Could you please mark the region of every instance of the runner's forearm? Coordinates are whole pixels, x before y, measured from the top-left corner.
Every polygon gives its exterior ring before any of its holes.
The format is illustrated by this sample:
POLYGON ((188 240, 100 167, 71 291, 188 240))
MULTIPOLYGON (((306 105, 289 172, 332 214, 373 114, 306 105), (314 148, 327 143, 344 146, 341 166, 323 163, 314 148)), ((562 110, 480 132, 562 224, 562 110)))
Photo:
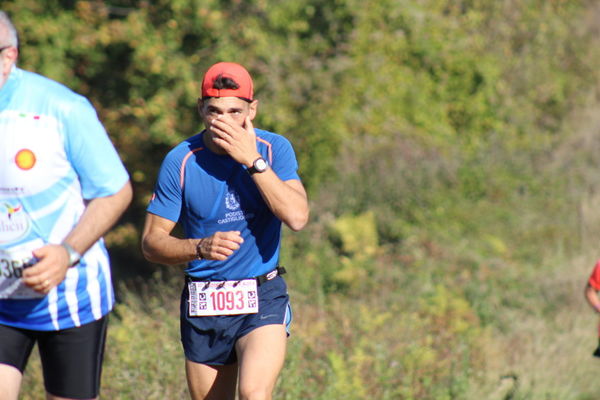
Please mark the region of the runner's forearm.
POLYGON ((131 202, 132 196, 132 189, 129 180, 118 192, 110 196, 94 198, 87 205, 85 210, 77 224, 64 240, 78 252, 82 255, 114 225, 131 202))
POLYGON ((154 232, 144 235, 142 242, 142 250, 146 259, 152 262, 168 265, 174 265, 186 263, 197 258, 197 253, 196 246, 199 240, 197 239, 182 239, 174 237, 168 234, 154 232))
POLYGON ((308 202, 306 193, 300 181, 294 180, 284 182, 279 179, 273 170, 269 169, 262 173, 254 173, 253 178, 261 194, 267 205, 276 216, 291 229, 295 231, 301 230, 306 224, 308 220, 309 212, 308 202))

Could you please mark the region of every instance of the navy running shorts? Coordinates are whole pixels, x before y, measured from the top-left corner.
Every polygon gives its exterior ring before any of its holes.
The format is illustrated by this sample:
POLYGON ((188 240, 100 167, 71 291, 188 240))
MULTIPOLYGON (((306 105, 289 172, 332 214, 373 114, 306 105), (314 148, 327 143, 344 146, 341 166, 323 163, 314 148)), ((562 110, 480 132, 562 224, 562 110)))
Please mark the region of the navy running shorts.
POLYGON ((292 317, 286 282, 280 275, 273 279, 258 285, 259 313, 253 314, 190 317, 188 313, 189 308, 188 301, 188 288, 186 284, 183 290, 181 300, 181 338, 186 359, 198 363, 209 365, 225 365, 237 362, 235 347, 236 341, 258 327, 275 324, 286 324, 286 331, 290 325, 292 317))
POLYGON ((107 329, 108 317, 106 316, 99 320, 78 327, 56 331, 36 331, 0 325, 0 363, 13 366, 23 373, 34 345, 37 341, 41 360, 46 391, 55 396, 78 399, 88 399, 97 397, 99 392, 101 371, 107 329))

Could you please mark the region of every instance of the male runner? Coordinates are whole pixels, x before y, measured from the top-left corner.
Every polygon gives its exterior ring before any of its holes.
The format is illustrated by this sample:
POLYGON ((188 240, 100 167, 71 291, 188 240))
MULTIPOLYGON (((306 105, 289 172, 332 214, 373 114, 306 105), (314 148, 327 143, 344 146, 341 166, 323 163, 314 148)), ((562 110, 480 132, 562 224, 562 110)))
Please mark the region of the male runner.
POLYGON ((166 157, 161 168, 153 197, 149 205, 143 236, 143 252, 148 260, 165 264, 187 263, 186 280, 181 299, 181 334, 186 360, 186 370, 189 389, 193 399, 234 399, 238 380, 240 400, 269 399, 284 361, 286 345, 286 326, 291 321, 286 284, 281 275, 284 271, 278 264, 282 222, 296 232, 307 224, 309 211, 306 192, 297 174, 297 163, 293 149, 288 140, 277 134, 253 128, 252 122, 257 112, 258 101, 253 97, 253 83, 249 74, 241 65, 233 63, 216 63, 204 75, 198 109, 206 129, 176 146, 166 157), (185 239, 176 238, 170 233, 178 222, 183 228, 185 239))
POLYGON ((108 312, 113 308, 114 300, 108 256, 101 237, 116 221, 129 204, 132 196, 128 175, 89 101, 60 84, 39 75, 17 68, 18 40, 15 28, 5 13, 0 10, 0 400, 17 400, 24 369, 34 344, 38 344, 42 365, 47 399, 92 399, 98 396, 108 312))

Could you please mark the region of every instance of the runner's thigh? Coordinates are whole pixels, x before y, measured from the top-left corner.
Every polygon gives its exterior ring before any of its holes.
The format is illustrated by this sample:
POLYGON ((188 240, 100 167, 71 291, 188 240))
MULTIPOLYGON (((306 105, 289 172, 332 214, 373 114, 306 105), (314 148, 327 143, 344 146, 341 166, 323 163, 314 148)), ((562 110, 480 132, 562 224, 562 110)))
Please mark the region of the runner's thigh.
POLYGON ((24 370, 33 347, 35 343, 35 332, 30 331, 23 329, 0 325, 0 363, 16 367, 22 374, 24 370))
POLYGON ((270 399, 278 376, 283 366, 285 357, 287 337, 284 324, 262 326, 254 330, 242 338, 238 340, 237 347, 239 363, 239 388, 240 398, 247 399, 253 398, 270 399))
POLYGON ((43 368, 46 389, 50 394, 61 397, 87 399, 97 397, 99 392, 101 371, 108 319, 106 315, 100 320, 74 328, 53 332, 49 332, 38 342, 43 368))

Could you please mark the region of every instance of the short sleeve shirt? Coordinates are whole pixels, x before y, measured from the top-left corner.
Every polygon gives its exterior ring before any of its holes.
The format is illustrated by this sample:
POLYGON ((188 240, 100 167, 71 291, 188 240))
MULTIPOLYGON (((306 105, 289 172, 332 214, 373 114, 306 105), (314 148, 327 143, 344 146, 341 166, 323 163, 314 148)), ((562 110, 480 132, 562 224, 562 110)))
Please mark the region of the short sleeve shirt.
MULTIPOLYGON (((218 231, 240 231, 245 242, 226 261, 208 260, 194 260, 187 265, 186 274, 195 278, 210 280, 228 280, 243 279, 264 274, 274 269, 278 263, 282 222, 273 214, 264 201, 257 187, 245 167, 226 155, 219 155, 206 148, 200 133, 181 143, 168 153, 161 167, 153 197, 147 209, 151 213, 180 224, 183 229, 186 238, 201 238, 209 236, 218 231)), ((299 180, 296 157, 289 141, 281 135, 255 128, 257 139, 257 149, 281 180, 299 180)))
MULTIPOLYGON (((7 276, 12 272, 9 268, 11 255, 18 249, 29 253, 47 243, 59 244, 77 223, 85 208, 85 200, 116 194, 128 180, 128 175, 93 107, 87 99, 56 82, 39 75, 14 67, 8 79, 0 89, 0 212, 0 250, 4 257, 0 262, 1 273, 7 276)), ((99 319, 113 308, 114 298, 108 254, 101 239, 85 253, 77 266, 70 268, 64 281, 44 297, 32 297, 27 293, 19 297, 8 287, 1 286, 12 282, 5 280, 0 286, 0 324, 35 330, 55 330, 71 328, 99 319)))

